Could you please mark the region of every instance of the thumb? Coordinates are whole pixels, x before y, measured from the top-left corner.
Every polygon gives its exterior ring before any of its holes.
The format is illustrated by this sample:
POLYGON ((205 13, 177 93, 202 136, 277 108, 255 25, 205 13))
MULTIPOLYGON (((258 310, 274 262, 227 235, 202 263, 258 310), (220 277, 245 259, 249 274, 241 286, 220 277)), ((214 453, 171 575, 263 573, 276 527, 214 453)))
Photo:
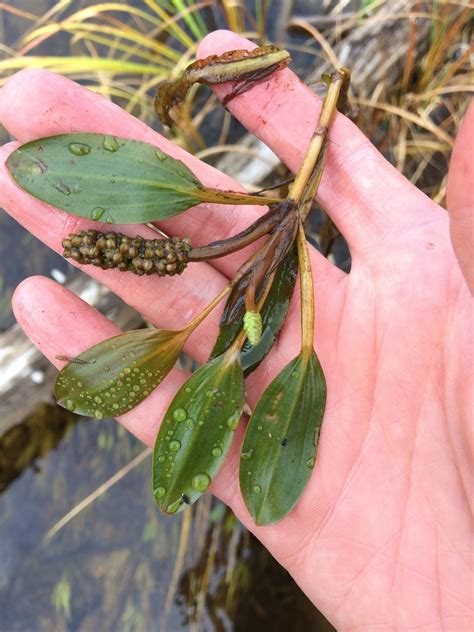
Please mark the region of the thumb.
POLYGON ((461 269, 470 290, 474 294, 474 261, 472 256, 474 245, 474 100, 470 105, 461 124, 453 151, 449 171, 447 187, 447 205, 450 218, 450 230, 453 247, 461 269))

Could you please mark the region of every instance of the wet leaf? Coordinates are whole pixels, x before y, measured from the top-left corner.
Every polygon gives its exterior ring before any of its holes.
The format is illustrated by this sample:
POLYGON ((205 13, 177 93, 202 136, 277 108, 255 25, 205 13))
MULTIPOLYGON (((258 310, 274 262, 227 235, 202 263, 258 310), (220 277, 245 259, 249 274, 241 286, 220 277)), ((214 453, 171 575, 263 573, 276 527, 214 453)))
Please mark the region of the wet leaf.
POLYGON ((208 487, 220 468, 231 445, 234 434, 239 422, 244 402, 244 389, 243 376, 239 355, 233 348, 221 355, 199 368, 181 388, 176 395, 165 415, 156 441, 153 460, 153 491, 157 504, 163 512, 172 514, 183 509, 187 505, 195 502, 208 487))
POLYGON ((314 351, 308 359, 301 354, 289 363, 266 389, 256 406, 247 428, 241 456, 240 471, 240 485, 245 503, 256 523, 262 525, 274 523, 281 519, 294 507, 309 479, 315 462, 316 451, 326 398, 326 382, 319 362, 314 351))
POLYGON ((8 158, 7 167, 18 185, 37 198, 60 209, 90 219, 118 223, 141 223, 171 217, 199 203, 194 191, 201 186, 199 181, 181 161, 172 158, 150 144, 142 142, 98 134, 80 133, 52 136, 24 144, 8 158))
POLYGON ((106 340, 90 348, 75 358, 58 373, 55 386, 55 395, 59 404, 70 410, 82 415, 93 416, 100 419, 106 416, 115 417, 132 409, 142 401, 159 385, 176 363, 187 335, 181 331, 154 330, 144 329, 124 333, 106 340))
MULTIPOLYGON (((287 315, 288 307, 293 293, 298 271, 296 248, 293 248, 278 268, 270 290, 261 311, 263 327, 261 338, 257 345, 252 346, 247 340, 243 347, 241 356, 242 366, 246 376, 255 370, 271 349, 287 315)), ((242 300, 241 316, 233 321, 221 324, 220 331, 211 355, 211 359, 224 352, 233 342, 243 326, 244 304, 242 300)))
POLYGON ((100 222, 133 224, 155 221, 174 216, 202 202, 214 202, 220 204, 255 204, 268 205, 282 200, 204 187, 196 177, 181 161, 174 159, 153 145, 139 141, 91 133, 73 133, 42 138, 25 144, 12 153, 6 164, 12 176, 20 187, 38 199, 67 212, 100 222))

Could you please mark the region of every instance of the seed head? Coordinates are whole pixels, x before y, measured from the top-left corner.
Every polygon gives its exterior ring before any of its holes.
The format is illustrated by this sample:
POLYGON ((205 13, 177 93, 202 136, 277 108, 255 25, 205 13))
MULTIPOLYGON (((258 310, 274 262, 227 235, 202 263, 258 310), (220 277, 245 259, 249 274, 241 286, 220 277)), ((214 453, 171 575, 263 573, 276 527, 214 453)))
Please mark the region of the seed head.
POLYGON ((112 231, 105 233, 94 230, 88 230, 71 234, 61 242, 64 249, 63 256, 72 259, 81 264, 91 264, 104 269, 118 269, 122 271, 129 271, 138 275, 158 274, 160 276, 181 274, 186 267, 191 244, 189 238, 174 237, 170 239, 145 239, 139 236, 132 237, 112 231))

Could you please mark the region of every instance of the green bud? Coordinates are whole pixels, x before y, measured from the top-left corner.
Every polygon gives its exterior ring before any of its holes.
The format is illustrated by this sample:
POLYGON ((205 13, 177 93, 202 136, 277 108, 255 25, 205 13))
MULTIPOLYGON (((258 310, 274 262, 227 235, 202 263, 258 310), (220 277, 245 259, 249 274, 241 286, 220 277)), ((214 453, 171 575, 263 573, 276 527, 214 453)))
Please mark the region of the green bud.
POLYGON ((246 311, 244 315, 243 322, 243 328, 251 345, 255 346, 259 343, 262 333, 262 321, 260 313, 251 311, 246 311))

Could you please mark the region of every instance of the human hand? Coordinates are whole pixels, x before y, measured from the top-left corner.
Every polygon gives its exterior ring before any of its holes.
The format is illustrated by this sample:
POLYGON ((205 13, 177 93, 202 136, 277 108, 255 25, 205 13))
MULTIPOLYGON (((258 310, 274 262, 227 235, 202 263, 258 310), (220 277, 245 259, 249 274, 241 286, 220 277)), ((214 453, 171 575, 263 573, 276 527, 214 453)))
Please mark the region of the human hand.
MULTIPOLYGON (((350 244, 353 269, 347 276, 312 249, 316 307, 315 345, 329 385, 327 405, 314 473, 297 507, 277 525, 256 528, 241 499, 238 482, 239 449, 244 427, 236 433, 235 447, 211 488, 289 571, 312 600, 339 630, 360 629, 405 630, 414 628, 472 630, 470 557, 471 545, 472 440, 469 415, 471 400, 471 299, 466 280, 474 287, 474 275, 469 260, 473 236, 465 222, 472 220, 473 203, 466 171, 472 170, 467 139, 474 129, 474 109, 467 114, 453 159, 448 202, 452 205, 452 232, 457 260, 449 237, 449 216, 391 167, 356 128, 340 114, 334 122, 319 198, 350 244)), ((21 142, 48 135, 76 131, 90 131, 145 140, 184 160, 205 184, 236 189, 232 180, 184 153, 137 120, 104 99, 63 78, 40 71, 25 71, 12 78, 0 93, 0 119, 9 132, 21 142)), ((66 289, 45 278, 33 277, 21 283, 14 297, 14 310, 24 330, 50 360, 61 367, 56 355, 73 356, 119 331, 113 324, 66 289)), ((113 290, 158 327, 180 328, 218 294, 246 255, 238 253, 223 259, 191 266, 180 278, 139 277, 95 268, 85 270, 113 290)), ((229 109, 295 170, 299 164, 318 120, 319 100, 287 69, 230 102, 229 109)), ((2 164, 19 143, 10 143, 1 149, 0 204, 35 235, 60 252, 63 236, 90 226, 90 222, 48 207, 17 188, 2 164)), ((232 235, 252 222, 262 210, 250 207, 228 208, 203 205, 159 224, 166 232, 190 236, 196 245, 232 235)), ((278 341, 268 358, 247 381, 247 398, 252 406, 277 372, 299 352, 299 303, 296 295, 278 341)), ((160 419, 186 375, 174 369, 159 388, 119 421, 148 445, 153 445, 160 419)), ((219 314, 214 312, 188 341, 185 350, 199 362, 206 361, 217 332, 219 314)), ((225 31, 211 34, 201 45, 200 56, 246 46, 242 39, 225 31)), ((121 232, 150 234, 149 227, 120 227, 121 232)), ((215 90, 221 97, 229 87, 221 86, 215 90)))

